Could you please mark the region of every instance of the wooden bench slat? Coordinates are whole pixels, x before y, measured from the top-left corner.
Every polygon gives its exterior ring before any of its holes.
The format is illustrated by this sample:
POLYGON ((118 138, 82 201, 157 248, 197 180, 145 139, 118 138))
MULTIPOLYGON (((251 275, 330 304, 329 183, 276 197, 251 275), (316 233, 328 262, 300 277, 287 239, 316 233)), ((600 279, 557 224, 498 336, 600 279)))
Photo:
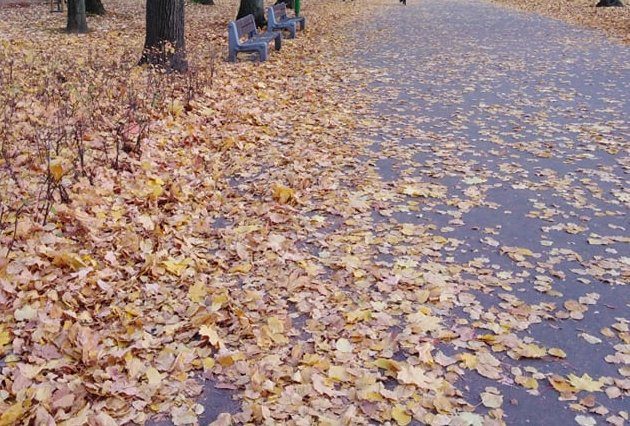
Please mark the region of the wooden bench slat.
POLYGON ((279 3, 281 4, 274 5, 272 6, 274 11, 275 17, 279 20, 283 20, 287 15, 287 11, 286 4, 284 3, 279 3))
POLYGON ((255 21, 253 15, 248 15, 242 18, 241 18, 236 21, 236 25, 239 38, 246 36, 251 36, 251 34, 256 32, 256 28, 255 21))

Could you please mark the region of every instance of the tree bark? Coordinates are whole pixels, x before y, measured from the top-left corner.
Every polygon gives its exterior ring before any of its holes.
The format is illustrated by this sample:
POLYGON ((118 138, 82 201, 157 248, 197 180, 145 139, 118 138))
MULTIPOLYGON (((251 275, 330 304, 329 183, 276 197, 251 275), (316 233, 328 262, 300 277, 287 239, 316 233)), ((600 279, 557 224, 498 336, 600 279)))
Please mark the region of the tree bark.
POLYGON ((85 5, 87 14, 98 15, 105 15, 106 11, 103 5, 102 0, 85 0, 85 5))
POLYGON ((68 0, 67 3, 68 14, 67 15, 67 25, 66 30, 70 33, 87 33, 88 31, 86 16, 85 0, 68 0))
POLYGON ((275 2, 275 6, 276 5, 283 3, 285 4, 288 9, 294 9, 295 0, 278 0, 275 2))
POLYGON ((624 7, 624 5, 621 0, 601 0, 597 3, 596 7, 624 7))
POLYGON ((187 64, 185 51, 184 22, 184 0, 147 0, 146 7, 146 33, 144 49, 140 64, 146 63, 158 66, 168 71, 182 72, 187 70, 187 64))
POLYGON ((237 19, 239 19, 250 14, 253 14, 258 27, 262 27, 268 24, 267 23, 264 14, 264 0, 240 0, 240 5, 237 16, 237 19))

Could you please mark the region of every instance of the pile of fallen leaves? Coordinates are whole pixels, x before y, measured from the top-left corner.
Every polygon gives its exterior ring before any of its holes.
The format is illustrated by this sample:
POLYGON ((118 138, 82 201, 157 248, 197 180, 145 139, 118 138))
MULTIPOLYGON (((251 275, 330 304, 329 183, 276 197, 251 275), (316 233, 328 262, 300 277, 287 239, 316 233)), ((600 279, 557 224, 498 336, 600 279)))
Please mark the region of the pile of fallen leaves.
POLYGON ((565 1, 543 0, 494 0, 507 6, 516 8, 520 10, 537 13, 574 24, 596 29, 603 30, 611 38, 626 44, 630 43, 630 6, 626 2, 626 7, 595 7, 597 0, 579 0, 565 1))
MULTIPOLYGON (((314 206, 326 211, 339 204, 339 177, 353 147, 342 139, 354 116, 341 97, 342 70, 334 59, 342 43, 337 24, 354 18, 360 9, 355 5, 313 3, 305 7, 311 29, 263 64, 244 61, 236 66, 224 63, 226 22, 236 13, 237 2, 223 2, 213 7, 190 4, 187 10, 187 40, 192 72, 182 77, 136 66, 143 40, 143 6, 138 2, 108 2, 109 15, 90 19, 91 34, 77 37, 63 34, 63 15, 49 14, 44 4, 25 9, 3 9, 0 30, 0 83, 2 87, 2 159, 0 163, 0 355, 0 425, 33 419, 37 424, 64 424, 144 422, 151 414, 170 413, 176 425, 190 422, 204 409, 194 401, 201 390, 198 373, 242 387, 246 376, 266 398, 272 390, 263 375, 285 371, 276 367, 290 352, 289 292, 303 286, 316 293, 325 291, 312 281, 319 271, 295 234, 323 223, 314 206)), ((268 417, 268 410, 256 402, 242 418, 268 417)))

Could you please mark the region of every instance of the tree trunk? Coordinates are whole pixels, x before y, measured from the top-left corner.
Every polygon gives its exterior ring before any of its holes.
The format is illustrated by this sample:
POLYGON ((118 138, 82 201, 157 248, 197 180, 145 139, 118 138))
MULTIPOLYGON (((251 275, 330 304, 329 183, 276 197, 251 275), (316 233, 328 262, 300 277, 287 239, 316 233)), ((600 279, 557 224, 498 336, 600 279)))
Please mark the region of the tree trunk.
POLYGON ((264 27, 267 23, 264 14, 264 0, 240 0, 240 5, 237 16, 237 19, 241 18, 250 14, 253 14, 258 27, 264 27))
POLYGON ((88 31, 86 16, 85 0, 68 0, 67 3, 68 14, 67 15, 67 26, 66 30, 70 33, 87 33, 88 31))
POLYGON ((87 14, 98 15, 105 15, 106 12, 101 0, 85 0, 85 5, 87 14))
POLYGON ((147 0, 146 7, 146 33, 144 49, 140 63, 147 63, 159 66, 168 71, 175 71, 182 72, 187 70, 187 64, 185 52, 184 23, 184 0, 147 0))
POLYGON ((276 5, 283 3, 286 5, 287 9, 294 9, 295 0, 278 0, 275 2, 275 6, 276 5))
POLYGON ((597 3, 596 7, 622 7, 625 5, 620 1, 622 0, 601 0, 597 3))

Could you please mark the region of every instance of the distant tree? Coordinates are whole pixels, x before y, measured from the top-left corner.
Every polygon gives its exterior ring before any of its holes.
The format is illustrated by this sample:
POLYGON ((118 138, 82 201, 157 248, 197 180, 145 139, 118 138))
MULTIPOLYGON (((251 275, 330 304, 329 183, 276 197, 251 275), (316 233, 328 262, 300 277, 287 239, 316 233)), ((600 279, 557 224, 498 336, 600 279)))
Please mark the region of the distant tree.
POLYGON ((68 0, 67 3, 68 14, 67 15, 67 25, 66 30, 70 33, 87 33, 88 31, 86 16, 86 9, 85 0, 68 0))
POLYGON ((163 68, 168 71, 182 72, 187 70, 187 65, 185 49, 184 24, 184 0, 146 0, 146 34, 144 48, 140 63, 149 63, 163 68))
POLYGON ((597 3, 596 7, 624 7, 624 5, 621 0, 601 0, 597 3))
POLYGON ((240 6, 237 15, 237 19, 241 18, 250 14, 253 14, 258 27, 264 27, 267 23, 264 14, 264 0, 240 0, 240 6))
POLYGON ((107 12, 106 11, 101 0, 85 0, 85 5, 87 14, 96 15, 103 15, 107 12))

